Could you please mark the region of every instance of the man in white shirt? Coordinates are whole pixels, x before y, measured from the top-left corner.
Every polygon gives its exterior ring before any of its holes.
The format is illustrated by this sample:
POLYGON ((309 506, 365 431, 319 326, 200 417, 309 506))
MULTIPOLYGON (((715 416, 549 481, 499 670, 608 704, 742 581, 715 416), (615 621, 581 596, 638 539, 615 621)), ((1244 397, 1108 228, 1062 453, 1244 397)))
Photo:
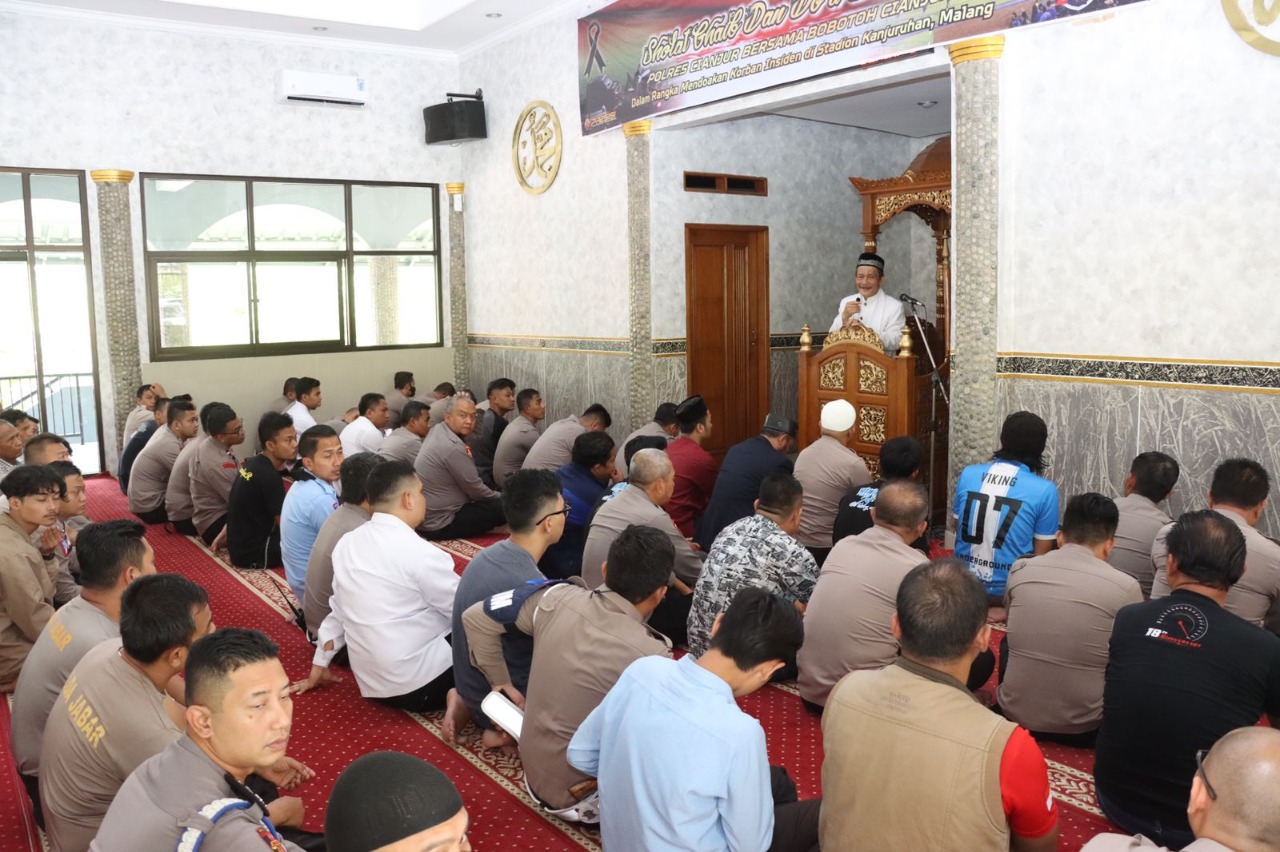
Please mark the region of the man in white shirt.
POLYGON ((312 414, 322 403, 322 393, 319 380, 311 377, 300 377, 295 384, 295 391, 296 399, 284 412, 291 417, 297 433, 300 435, 317 422, 312 414))
MULTIPOLYGON (((366 493, 372 512, 370 522, 344 535, 333 550, 333 594, 330 600, 331 611, 321 624, 310 677, 297 686, 298 693, 339 678, 327 668, 342 647, 348 648, 351 668, 362 695, 393 707, 422 713, 445 709, 448 691, 454 687, 451 646, 447 640, 451 627, 453 603, 458 581, 450 556, 415 534, 427 510, 421 486, 412 466, 396 461, 380 462, 369 474, 366 493)), ((454 721, 459 726, 465 722, 465 706, 462 719, 454 721)))
POLYGON ((876 332, 883 341, 885 352, 897 352, 905 321, 904 310, 901 302, 882 291, 884 280, 884 259, 876 254, 865 251, 858 259, 855 275, 855 283, 858 293, 843 298, 829 331, 835 332, 844 327, 858 325, 864 326, 876 332))
POLYGON ((386 427, 388 418, 388 404, 385 397, 378 393, 366 393, 361 397, 358 407, 359 416, 340 432, 340 436, 344 455, 349 456, 364 452, 378 452, 384 439, 384 434, 382 430, 386 427))

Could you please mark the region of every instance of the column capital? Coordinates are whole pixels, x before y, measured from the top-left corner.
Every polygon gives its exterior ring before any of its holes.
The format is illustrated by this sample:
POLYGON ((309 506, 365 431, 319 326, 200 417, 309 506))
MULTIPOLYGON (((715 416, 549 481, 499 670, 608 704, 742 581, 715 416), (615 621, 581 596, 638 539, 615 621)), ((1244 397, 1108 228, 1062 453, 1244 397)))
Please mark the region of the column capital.
POLYGON ((650 135, 652 128, 652 121, 648 119, 632 120, 622 125, 623 134, 627 138, 650 135))
POLYGON ((997 60, 1001 58, 1005 43, 1005 37, 1001 35, 978 38, 955 43, 948 46, 952 65, 958 65, 964 62, 976 60, 991 59, 997 60))
POLYGON ((102 169, 90 171, 91 178, 96 184, 109 183, 120 183, 127 184, 131 183, 135 175, 134 171, 110 169, 102 169))
POLYGON ((462 195, 465 190, 465 183, 461 182, 451 182, 445 184, 446 191, 448 195, 453 196, 462 195))

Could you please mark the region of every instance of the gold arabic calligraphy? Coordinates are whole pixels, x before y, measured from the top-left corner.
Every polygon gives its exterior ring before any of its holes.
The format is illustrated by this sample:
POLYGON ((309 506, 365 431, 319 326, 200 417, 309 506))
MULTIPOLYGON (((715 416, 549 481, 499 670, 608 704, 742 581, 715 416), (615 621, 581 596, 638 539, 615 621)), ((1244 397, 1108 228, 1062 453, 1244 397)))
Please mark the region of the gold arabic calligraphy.
POLYGON ((524 189, 533 194, 540 194, 550 187, 557 177, 563 155, 563 140, 560 123, 553 107, 544 101, 534 101, 529 104, 521 114, 516 125, 513 143, 513 160, 519 182, 524 189))

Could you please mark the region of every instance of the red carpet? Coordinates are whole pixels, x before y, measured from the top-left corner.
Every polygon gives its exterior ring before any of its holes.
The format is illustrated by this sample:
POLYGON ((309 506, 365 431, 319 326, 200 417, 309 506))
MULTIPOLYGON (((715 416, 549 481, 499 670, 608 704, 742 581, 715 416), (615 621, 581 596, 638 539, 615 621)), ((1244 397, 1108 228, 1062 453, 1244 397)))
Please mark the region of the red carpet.
MULTIPOLYGON (((471 815, 471 840, 476 850, 598 850, 597 834, 540 814, 522 790, 519 759, 480 753, 478 732, 473 729, 457 749, 449 746, 440 738, 440 714, 419 716, 385 708, 362 699, 348 671, 343 682, 297 698, 289 753, 312 767, 318 776, 297 791, 307 805, 306 829, 322 830, 325 804, 339 772, 360 755, 374 750, 393 749, 418 755, 438 766, 455 781, 471 815)), ((312 648, 292 623, 286 603, 287 589, 262 572, 237 571, 220 562, 194 540, 153 526, 148 533, 160 570, 181 573, 202 585, 210 595, 215 623, 261 629, 280 644, 282 661, 292 679, 302 679, 309 671, 312 648)), ((744 710, 760 720, 766 732, 771 762, 786 766, 804 798, 821 795, 822 744, 819 719, 805 710, 791 684, 772 686, 739 700, 744 710)), ((1045 747, 1054 792, 1062 814, 1061 850, 1076 850, 1095 833, 1114 829, 1098 814, 1093 795, 1091 752, 1050 745, 1045 747)), ((8 748, 8 706, 0 706, 0 851, 37 852, 42 848, 8 748)), ((113 479, 89 480, 89 511, 97 520, 128 516, 125 501, 113 479)), ((437 544, 454 558, 459 574, 478 550, 501 539, 491 535, 472 541, 450 541, 437 544)))

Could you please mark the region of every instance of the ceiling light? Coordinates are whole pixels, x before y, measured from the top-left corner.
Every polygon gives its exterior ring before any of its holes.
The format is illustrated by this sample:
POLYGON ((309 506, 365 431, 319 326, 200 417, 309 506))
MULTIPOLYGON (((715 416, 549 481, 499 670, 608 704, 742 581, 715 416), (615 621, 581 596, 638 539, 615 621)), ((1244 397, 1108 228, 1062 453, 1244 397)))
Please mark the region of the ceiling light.
POLYGON ((313 26, 312 29, 317 32, 324 32, 328 30, 328 26, 313 26))
POLYGON ((917 106, 927 109, 936 106, 939 102, 935 100, 923 100, 918 102, 917 101, 917 106))
POLYGON ((503 13, 493 12, 489 12, 491 13, 486 13, 485 17, 495 19, 503 17, 503 13))

